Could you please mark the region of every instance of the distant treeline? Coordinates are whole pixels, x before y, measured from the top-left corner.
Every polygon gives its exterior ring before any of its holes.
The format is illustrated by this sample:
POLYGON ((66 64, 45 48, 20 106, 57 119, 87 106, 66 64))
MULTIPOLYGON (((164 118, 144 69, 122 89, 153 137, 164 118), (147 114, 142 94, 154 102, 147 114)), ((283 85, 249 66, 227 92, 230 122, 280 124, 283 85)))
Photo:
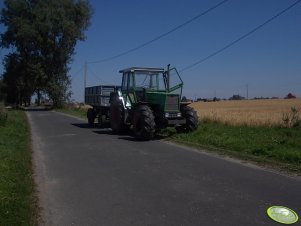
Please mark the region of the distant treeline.
MULTIPOLYGON (((234 94, 236 95, 234 95, 227 99, 225 98, 216 98, 218 97, 211 98, 198 98, 194 100, 187 99, 186 97, 183 97, 184 101, 197 102, 201 101, 206 102, 214 102, 224 100, 245 100, 246 98, 242 96, 238 95, 234 94)), ((260 96, 262 97, 255 97, 251 99, 254 100, 260 100, 277 99, 282 99, 279 97, 264 97, 260 96)), ((294 99, 297 97, 291 93, 290 93, 283 98, 285 99, 294 99)))

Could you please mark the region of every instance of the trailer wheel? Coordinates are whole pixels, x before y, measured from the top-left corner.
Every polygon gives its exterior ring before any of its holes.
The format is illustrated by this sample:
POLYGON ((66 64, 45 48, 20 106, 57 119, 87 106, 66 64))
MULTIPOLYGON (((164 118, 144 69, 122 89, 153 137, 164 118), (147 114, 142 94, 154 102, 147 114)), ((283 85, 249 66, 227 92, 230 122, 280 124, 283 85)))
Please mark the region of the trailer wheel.
POLYGON ((186 123, 183 125, 176 127, 176 131, 179 133, 186 133, 191 132, 197 130, 198 126, 198 117, 196 111, 192 108, 188 106, 184 106, 180 108, 182 109, 181 110, 182 116, 186 119, 186 123))
POLYGON ((134 125, 133 123, 135 137, 140 140, 149 140, 153 138, 155 133, 155 125, 154 116, 151 110, 148 106, 144 105, 139 105, 135 111, 134 116, 134 125))
POLYGON ((110 125, 113 132, 113 133, 118 134, 125 131, 126 126, 125 126, 123 121, 124 119, 124 110, 122 104, 122 102, 116 98, 116 99, 113 100, 110 106, 110 125))
POLYGON ((89 125, 93 126, 94 125, 95 115, 94 110, 91 108, 89 108, 87 112, 87 117, 89 125))

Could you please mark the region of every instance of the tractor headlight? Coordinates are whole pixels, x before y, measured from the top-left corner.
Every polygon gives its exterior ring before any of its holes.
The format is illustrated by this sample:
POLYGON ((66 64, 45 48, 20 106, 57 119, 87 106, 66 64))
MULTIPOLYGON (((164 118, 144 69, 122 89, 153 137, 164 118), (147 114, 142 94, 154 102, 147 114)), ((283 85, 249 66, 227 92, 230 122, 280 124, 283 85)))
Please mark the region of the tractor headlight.
POLYGON ((181 117, 182 116, 180 112, 178 113, 165 113, 165 118, 174 118, 181 117))

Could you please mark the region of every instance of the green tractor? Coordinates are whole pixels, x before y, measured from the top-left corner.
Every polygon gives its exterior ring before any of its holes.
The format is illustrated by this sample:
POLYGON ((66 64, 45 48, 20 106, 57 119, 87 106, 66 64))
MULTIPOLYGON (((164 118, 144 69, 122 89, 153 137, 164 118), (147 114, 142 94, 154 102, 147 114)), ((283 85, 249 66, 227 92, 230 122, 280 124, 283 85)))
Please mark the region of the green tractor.
POLYGON ((136 138, 140 140, 149 140, 153 138, 157 130, 172 126, 176 128, 177 132, 190 132, 196 130, 198 126, 198 119, 196 111, 192 108, 188 106, 189 102, 181 102, 183 82, 176 69, 168 66, 167 70, 160 68, 149 68, 133 67, 119 71, 122 73, 122 83, 121 88, 110 93, 110 122, 111 128, 114 133, 120 133, 125 131, 132 127, 136 138))

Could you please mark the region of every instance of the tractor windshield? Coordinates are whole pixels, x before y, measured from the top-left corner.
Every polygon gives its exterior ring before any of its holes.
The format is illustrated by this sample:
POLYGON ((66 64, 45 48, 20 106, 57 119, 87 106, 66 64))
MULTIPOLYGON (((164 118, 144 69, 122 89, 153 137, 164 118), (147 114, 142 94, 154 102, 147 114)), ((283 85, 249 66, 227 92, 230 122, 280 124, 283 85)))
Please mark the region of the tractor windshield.
POLYGON ((135 72, 135 80, 136 88, 143 88, 155 91, 166 91, 166 87, 167 88, 164 81, 163 72, 135 72))
POLYGON ((147 72, 149 71, 141 72, 135 72, 135 84, 136 88, 143 88, 154 91, 162 91, 173 92, 181 88, 182 88, 183 83, 176 69, 174 68, 169 71, 169 77, 167 72, 147 72))

